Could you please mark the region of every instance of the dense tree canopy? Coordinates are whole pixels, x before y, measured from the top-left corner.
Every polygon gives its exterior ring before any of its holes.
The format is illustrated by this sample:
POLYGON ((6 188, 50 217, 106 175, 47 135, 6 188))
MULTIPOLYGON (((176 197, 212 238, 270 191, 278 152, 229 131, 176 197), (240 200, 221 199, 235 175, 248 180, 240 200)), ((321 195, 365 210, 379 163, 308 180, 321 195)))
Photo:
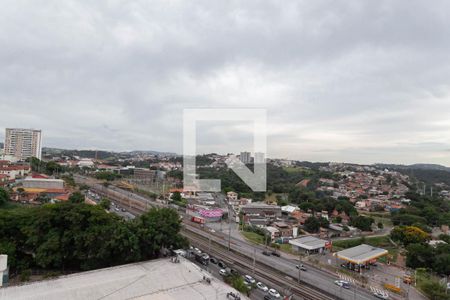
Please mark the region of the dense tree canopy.
POLYGON ((4 188, 0 187, 0 206, 2 205, 8 201, 9 201, 9 195, 8 193, 4 188))
POLYGON ((85 197, 82 193, 77 191, 77 192, 72 193, 69 197, 69 202, 74 203, 83 203, 85 201, 85 197))
POLYGON ((350 225, 355 227, 361 230, 362 231, 371 231, 371 227, 374 222, 374 219, 369 217, 361 216, 362 215, 353 217, 352 218, 350 222, 350 225))
POLYGON ((424 243, 428 240, 430 239, 430 235, 421 229, 417 227, 413 226, 399 226, 394 228, 391 232, 391 237, 394 241, 398 241, 402 243, 403 245, 408 246, 409 244, 418 243, 424 243))
POLYGON ((113 214, 108 214, 101 206, 93 206, 82 203, 69 203, 47 204, 39 207, 27 208, 19 208, 8 210, 0 210, 0 252, 9 254, 9 263, 13 272, 33 268, 38 268, 58 270, 87 270, 154 258, 158 256, 163 247, 176 247, 184 246, 186 242, 179 234, 180 226, 180 220, 178 215, 174 210, 166 208, 160 209, 154 209, 132 221, 126 221, 113 214))

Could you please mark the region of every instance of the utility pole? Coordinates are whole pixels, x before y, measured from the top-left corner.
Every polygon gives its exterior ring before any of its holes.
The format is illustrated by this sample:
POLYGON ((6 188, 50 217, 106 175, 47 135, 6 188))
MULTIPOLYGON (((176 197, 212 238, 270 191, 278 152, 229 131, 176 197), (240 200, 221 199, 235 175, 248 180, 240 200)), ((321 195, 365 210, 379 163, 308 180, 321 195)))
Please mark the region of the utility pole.
POLYGON ((211 253, 211 237, 212 236, 208 235, 209 242, 208 247, 208 253, 211 253))
POLYGON ((253 276, 255 276, 256 259, 256 247, 254 247, 253 260, 253 276))

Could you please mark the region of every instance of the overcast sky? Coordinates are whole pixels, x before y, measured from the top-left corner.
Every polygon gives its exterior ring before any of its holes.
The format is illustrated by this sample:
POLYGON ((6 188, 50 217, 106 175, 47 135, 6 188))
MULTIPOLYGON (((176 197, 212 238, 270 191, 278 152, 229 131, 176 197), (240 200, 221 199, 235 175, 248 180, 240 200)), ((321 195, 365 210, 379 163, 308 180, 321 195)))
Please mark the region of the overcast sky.
MULTIPOLYGON (((412 163, 420 162, 450 164, 450 5, 448 1, 276 1, 36 1, 2 0, 0 14, 0 138, 4 139, 4 127, 42 128, 44 146, 82 149, 182 151, 182 114, 184 108, 265 108, 268 116, 268 156, 317 161, 412 163)), ((236 124, 207 122, 198 126, 199 152, 236 152, 251 148, 252 135, 244 129, 246 122, 236 124)))

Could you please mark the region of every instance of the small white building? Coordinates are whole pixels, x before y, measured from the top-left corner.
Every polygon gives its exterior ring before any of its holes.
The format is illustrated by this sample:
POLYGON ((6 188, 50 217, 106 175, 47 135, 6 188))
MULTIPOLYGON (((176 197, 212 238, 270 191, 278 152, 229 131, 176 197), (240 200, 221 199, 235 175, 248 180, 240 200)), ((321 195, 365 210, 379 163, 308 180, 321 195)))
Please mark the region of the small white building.
POLYGON ((80 160, 79 160, 77 164, 80 168, 85 167, 92 167, 94 166, 94 162, 90 159, 84 158, 80 160))
POLYGON ((291 244, 294 250, 301 252, 312 253, 322 253, 325 249, 328 243, 328 241, 317 238, 313 236, 303 236, 296 239, 289 240, 289 244, 291 244))
POLYGON ((3 255, 0 255, 0 287, 1 287, 7 282, 8 278, 8 269, 7 265, 8 257, 9 256, 1 254, 3 255))

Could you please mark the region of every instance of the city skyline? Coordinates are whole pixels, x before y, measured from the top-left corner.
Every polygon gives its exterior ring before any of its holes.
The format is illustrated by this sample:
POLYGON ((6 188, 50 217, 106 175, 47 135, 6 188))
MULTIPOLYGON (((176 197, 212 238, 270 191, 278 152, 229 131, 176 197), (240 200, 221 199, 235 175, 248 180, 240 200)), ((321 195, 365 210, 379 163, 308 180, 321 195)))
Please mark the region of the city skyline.
MULTIPOLYGON (((450 88, 449 50, 450 22, 443 12, 448 11, 449 4, 440 0, 432 6, 422 1, 384 2, 378 5, 356 1, 341 2, 331 5, 327 1, 290 3, 199 3, 195 4, 155 2, 150 5, 140 1, 133 4, 67 3, 44 7, 37 4, 22 4, 6 1, 1 12, 0 40, 7 41, 0 49, 0 64, 4 73, 0 78, 0 139, 4 140, 4 129, 8 127, 40 128, 45 134, 44 146, 69 149, 152 150, 182 153, 182 113, 185 108, 264 108, 268 115, 268 156, 309 161, 332 161, 369 164, 378 162, 408 164, 419 163, 435 163, 450 166, 450 88)), ((236 153, 251 146, 245 122, 228 126, 209 123, 199 129, 199 152, 236 153)))

